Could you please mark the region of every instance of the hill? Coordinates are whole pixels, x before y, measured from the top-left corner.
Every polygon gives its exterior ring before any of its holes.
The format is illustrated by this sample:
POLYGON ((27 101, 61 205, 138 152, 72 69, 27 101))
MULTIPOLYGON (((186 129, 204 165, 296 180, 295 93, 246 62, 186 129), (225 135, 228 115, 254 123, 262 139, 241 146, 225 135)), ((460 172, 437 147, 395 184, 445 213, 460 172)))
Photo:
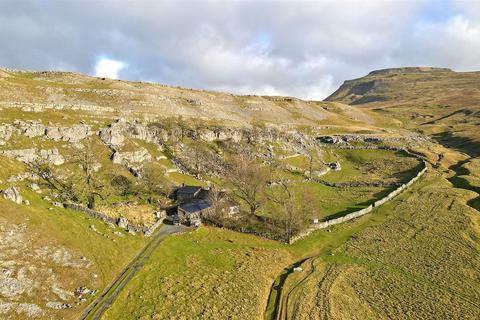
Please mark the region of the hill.
POLYGON ((401 121, 404 127, 429 135, 444 145, 455 148, 472 156, 480 156, 480 132, 478 128, 480 121, 480 72, 456 72, 442 68, 396 68, 370 72, 367 76, 358 79, 345 81, 341 87, 326 99, 326 101, 335 101, 364 108, 386 116, 391 116, 401 121))
POLYGON ((454 318, 477 319, 480 314, 479 260, 479 217, 478 100, 478 73, 457 73, 447 69, 405 68, 374 71, 364 78, 348 81, 326 101, 305 101, 290 97, 238 96, 233 94, 85 76, 79 73, 0 70, 0 310, 0 319, 77 319, 116 278, 129 280, 109 290, 102 319, 195 319, 199 318, 272 319, 379 319, 454 318), (175 214, 178 203, 174 190, 184 184, 209 188, 212 202, 224 196, 239 208, 237 216, 211 215, 203 218, 209 225, 150 243, 144 231, 156 225, 163 213, 175 214), (363 210, 410 180, 423 166, 426 159, 428 172, 399 196, 359 218, 317 231, 291 245, 284 243, 316 223, 363 210), (237 192, 245 185, 254 190, 252 200, 237 192), (128 264, 138 254, 141 260, 128 264))

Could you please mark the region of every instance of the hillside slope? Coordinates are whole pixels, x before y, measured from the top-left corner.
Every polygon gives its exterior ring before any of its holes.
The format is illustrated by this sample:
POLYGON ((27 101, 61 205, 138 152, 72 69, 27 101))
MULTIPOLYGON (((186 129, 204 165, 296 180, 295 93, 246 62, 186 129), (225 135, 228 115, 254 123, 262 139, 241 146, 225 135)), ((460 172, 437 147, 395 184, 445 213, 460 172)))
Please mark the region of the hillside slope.
POLYGON ((365 108, 386 116, 390 116, 402 121, 404 127, 422 132, 433 137, 439 142, 447 146, 453 147, 472 156, 480 156, 480 131, 478 127, 480 123, 480 72, 456 72, 442 68, 397 68, 374 71, 362 78, 345 81, 341 87, 326 99, 326 101, 336 101, 365 108))
POLYGON ((284 97, 243 96, 225 93, 166 86, 152 83, 134 82, 90 77, 79 73, 61 72, 34 72, 5 70, 0 70, 0 107, 15 107, 27 111, 41 111, 56 110, 93 112, 108 117, 134 117, 140 119, 179 117, 187 119, 199 119, 205 121, 226 123, 231 126, 247 126, 253 123, 273 124, 287 128, 301 125, 336 126, 348 126, 353 130, 372 126, 378 121, 382 122, 387 121, 366 110, 358 110, 347 105, 317 101, 304 101, 296 98, 284 97))
MULTIPOLYGON (((393 187, 407 181, 419 163, 390 147, 406 148, 422 154, 429 160, 429 172, 420 182, 392 202, 359 219, 316 232, 292 245, 214 227, 202 227, 191 233, 171 237, 163 242, 104 314, 103 319, 197 319, 260 319, 269 303, 269 291, 276 278, 288 277, 296 289, 291 291, 287 302, 290 318, 330 319, 427 318, 476 318, 480 315, 479 260, 478 176, 478 105, 478 73, 458 73, 445 69, 412 68, 377 71, 346 84, 326 101, 307 101, 286 97, 243 96, 136 82, 96 78, 77 73, 0 70, 0 224, 0 319, 76 319, 145 244, 142 234, 119 225, 120 217, 144 228, 156 221, 158 211, 176 204, 169 191, 182 184, 228 186, 226 171, 238 158, 249 156, 249 166, 268 168, 272 178, 263 182, 265 193, 276 196, 280 182, 290 184, 295 206, 309 202, 297 211, 321 219, 363 208, 393 187), (73 203, 91 206, 117 221, 109 224, 62 206, 73 203), (3 196, 14 187, 24 199, 3 196), (285 272, 292 265, 302 265, 305 272, 285 272), (49 170, 35 171, 39 163, 49 170), (298 287, 295 281, 308 275, 298 287), (329 170, 331 163, 340 170, 329 170), (440 142, 424 137, 423 132, 440 142)), ((269 232, 285 231, 281 207, 266 198, 254 220, 232 217, 236 227, 242 223, 269 232)))

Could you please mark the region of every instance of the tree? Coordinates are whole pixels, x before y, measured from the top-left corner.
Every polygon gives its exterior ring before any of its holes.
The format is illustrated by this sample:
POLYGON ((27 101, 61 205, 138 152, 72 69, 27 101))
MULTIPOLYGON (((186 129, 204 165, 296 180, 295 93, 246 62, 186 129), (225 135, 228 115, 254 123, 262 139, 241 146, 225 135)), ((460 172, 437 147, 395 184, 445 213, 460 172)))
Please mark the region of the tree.
POLYGON ((265 201, 265 191, 270 177, 270 173, 269 169, 258 164, 255 160, 240 156, 234 160, 228 167, 226 177, 227 183, 229 186, 234 197, 235 197, 246 203, 252 216, 255 216, 257 211, 265 201))
POLYGON ((125 196, 133 192, 133 185, 132 181, 123 175, 115 175, 111 180, 110 185, 114 188, 119 192, 121 196, 125 196))
POLYGON ((158 168, 151 166, 145 166, 142 171, 139 183, 139 192, 147 197, 147 201, 151 204, 155 203, 159 196, 162 197, 168 197, 170 194, 172 189, 172 185, 165 179, 164 172, 158 168))
POLYGON ((85 193, 87 200, 87 204, 88 208, 92 209, 96 208, 95 207, 96 196, 104 200, 104 196, 101 193, 104 187, 99 178, 97 172, 99 165, 97 161, 93 140, 90 138, 85 142, 83 143, 83 147, 73 159, 73 163, 78 165, 80 167, 81 173, 79 176, 84 188, 83 192, 85 193))
POLYGON ((304 227, 315 209, 315 202, 312 194, 308 189, 302 190, 301 194, 296 196, 294 195, 292 186, 290 182, 284 179, 279 181, 278 188, 272 189, 269 193, 269 199, 277 206, 279 217, 282 222, 284 230, 284 234, 287 239, 290 239, 293 235, 304 227))
POLYGON ((307 175, 308 180, 311 180, 313 176, 313 172, 323 164, 321 153, 321 151, 314 147, 310 147, 306 149, 306 156, 308 160, 307 175))
POLYGON ((59 195, 62 200, 70 200, 75 202, 78 201, 78 196, 74 190, 72 181, 64 181, 60 176, 56 170, 46 161, 36 160, 37 161, 28 164, 28 168, 29 172, 35 176, 40 178, 44 185, 45 185, 52 190, 55 190, 59 195))

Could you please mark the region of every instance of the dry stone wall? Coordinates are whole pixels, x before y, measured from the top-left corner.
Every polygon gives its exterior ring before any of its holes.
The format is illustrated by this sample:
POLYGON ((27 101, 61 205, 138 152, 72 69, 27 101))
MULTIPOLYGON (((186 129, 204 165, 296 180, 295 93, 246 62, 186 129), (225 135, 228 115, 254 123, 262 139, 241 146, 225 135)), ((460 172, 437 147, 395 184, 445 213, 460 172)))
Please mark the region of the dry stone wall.
POLYGON ((422 157, 418 155, 402 149, 402 150, 415 157, 421 160, 423 164, 423 169, 417 173, 417 175, 405 184, 403 184, 389 194, 383 198, 376 201, 372 204, 365 208, 348 214, 342 217, 328 220, 320 223, 314 224, 309 228, 295 237, 290 238, 289 243, 291 244, 307 236, 313 232, 317 230, 324 229, 329 227, 335 225, 357 218, 371 212, 375 208, 380 206, 391 200, 397 196, 406 189, 413 185, 417 181, 426 173, 427 169, 427 163, 422 157))
MULTIPOLYGON (((120 222, 122 218, 114 218, 109 216, 105 214, 88 208, 84 206, 78 204, 66 203, 63 207, 84 213, 93 218, 100 219, 106 223, 117 224, 120 226, 120 222)), ((163 223, 163 218, 156 221, 156 223, 149 227, 145 227, 127 223, 125 229, 130 232, 142 233, 147 237, 151 236, 156 229, 163 223)))

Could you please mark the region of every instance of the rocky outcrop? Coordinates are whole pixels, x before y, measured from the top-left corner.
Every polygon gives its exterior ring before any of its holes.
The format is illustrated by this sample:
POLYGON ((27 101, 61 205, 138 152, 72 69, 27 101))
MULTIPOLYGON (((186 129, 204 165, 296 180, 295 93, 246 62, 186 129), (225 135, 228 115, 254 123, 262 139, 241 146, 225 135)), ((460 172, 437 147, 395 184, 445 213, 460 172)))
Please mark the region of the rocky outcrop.
POLYGON ((109 126, 111 127, 102 129, 100 132, 100 139, 106 144, 111 147, 119 147, 123 145, 125 139, 123 133, 125 121, 119 121, 109 126))
POLYGON ((1 153, 2 155, 8 157, 8 158, 12 158, 25 163, 30 163, 35 161, 38 157, 36 153, 38 151, 34 148, 29 149, 10 150, 2 151, 1 153))
POLYGON ((129 219, 125 218, 122 217, 118 219, 117 223, 118 227, 123 228, 121 229, 126 229, 128 225, 128 220, 129 219))
POLYGON ((0 152, 0 154, 9 158, 12 158, 25 163, 31 163, 36 161, 39 159, 44 160, 50 164, 57 165, 62 165, 65 161, 64 157, 59 153, 58 149, 54 149, 46 150, 42 149, 38 150, 34 148, 29 149, 9 150, 0 152))
POLYGON ((113 154, 113 160, 112 158, 113 163, 118 164, 126 165, 127 166, 131 164, 142 164, 146 162, 152 161, 152 157, 145 148, 139 149, 141 150, 130 152, 118 152, 118 151, 113 154))
POLYGON ((49 163, 55 165, 62 165, 65 161, 64 157, 61 155, 57 149, 45 150, 41 149, 38 154, 40 158, 45 160, 49 163))
POLYGON ((16 187, 10 187, 3 191, 3 197, 8 200, 15 202, 17 204, 22 204, 23 200, 23 199, 16 187))
POLYGON ((59 141, 78 142, 86 138, 92 134, 89 126, 81 124, 83 125, 75 125, 71 127, 46 127, 46 138, 51 139, 55 141, 59 141))
POLYGON ((20 129, 23 133, 27 137, 31 138, 39 136, 44 136, 46 132, 46 126, 40 123, 36 122, 22 122, 20 125, 20 129))
POLYGON ((44 137, 51 140, 58 141, 78 142, 86 138, 94 133, 88 125, 82 124, 74 125, 70 127, 54 126, 47 126, 38 121, 30 121, 16 120, 13 125, 7 124, 0 125, 0 140, 7 141, 13 133, 18 133, 23 134, 27 137, 31 138, 38 137, 44 137))
POLYGON ((16 131, 16 128, 13 126, 9 124, 3 124, 1 125, 0 126, 0 146, 5 144, 11 137, 16 131))

